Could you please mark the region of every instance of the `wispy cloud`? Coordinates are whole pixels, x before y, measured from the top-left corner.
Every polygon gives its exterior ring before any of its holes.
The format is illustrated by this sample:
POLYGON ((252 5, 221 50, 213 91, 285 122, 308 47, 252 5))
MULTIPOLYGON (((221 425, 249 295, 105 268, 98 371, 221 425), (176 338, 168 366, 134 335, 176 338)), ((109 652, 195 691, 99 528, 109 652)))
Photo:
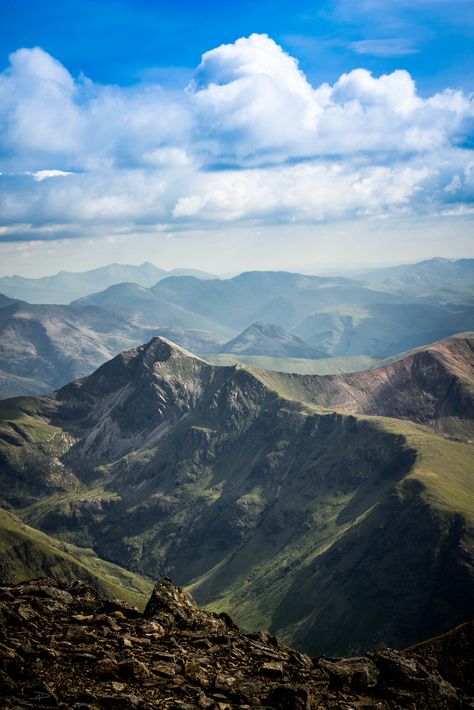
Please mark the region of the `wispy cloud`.
POLYGON ((381 57, 392 57, 403 56, 417 53, 418 49, 409 41, 399 38, 391 38, 389 39, 370 39, 355 41, 350 44, 351 49, 358 54, 365 55, 369 55, 381 57))

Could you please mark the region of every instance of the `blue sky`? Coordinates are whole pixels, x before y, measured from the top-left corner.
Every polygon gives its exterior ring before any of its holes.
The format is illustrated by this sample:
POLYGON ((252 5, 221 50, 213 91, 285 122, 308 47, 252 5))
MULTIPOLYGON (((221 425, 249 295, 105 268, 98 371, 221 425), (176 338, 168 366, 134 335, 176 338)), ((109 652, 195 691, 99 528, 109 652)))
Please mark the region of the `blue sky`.
POLYGON ((337 0, 322 2, 172 2, 64 0, 59 2, 3 0, 0 28, 0 257, 0 270, 31 273, 75 266, 84 268, 115 259, 133 261, 148 258, 164 266, 191 265, 222 271, 235 270, 236 259, 243 268, 270 268, 405 261, 437 254, 456 257, 472 254, 474 186, 474 61, 474 0, 337 0))
MULTIPOLYGON (((6 64, 8 54, 20 47, 40 46, 61 61, 75 75, 82 72, 95 81, 102 83, 132 84, 147 76, 166 77, 165 69, 183 69, 191 73, 205 51, 251 33, 266 33, 299 59, 302 68, 312 82, 333 81, 341 74, 362 65, 380 75, 401 67, 409 70, 423 92, 447 86, 474 89, 473 43, 474 39, 474 3, 470 0, 342 0, 334 2, 293 2, 274 0, 213 2, 176 0, 172 2, 98 0, 63 0, 56 2, 41 0, 3 0, 0 44, 3 49, 2 63, 6 64)), ((186 74, 170 71, 168 75, 178 81, 186 74)))

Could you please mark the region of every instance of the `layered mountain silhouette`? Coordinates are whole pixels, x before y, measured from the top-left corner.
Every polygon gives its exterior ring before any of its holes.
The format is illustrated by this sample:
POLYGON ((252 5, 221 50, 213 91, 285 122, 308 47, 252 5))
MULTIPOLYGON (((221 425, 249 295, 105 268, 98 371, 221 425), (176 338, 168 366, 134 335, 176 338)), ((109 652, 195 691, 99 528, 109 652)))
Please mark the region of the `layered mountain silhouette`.
MULTIPOLYGON (((3 506, 29 527, 63 543, 93 549, 96 557, 121 566, 141 579, 168 574, 179 583, 189 585, 197 599, 211 609, 230 612, 248 630, 264 627, 311 653, 358 653, 384 643, 400 647, 443 631, 471 616, 474 600, 472 466, 473 336, 469 334, 433 345, 376 371, 349 376, 327 377, 288 375, 239 366, 215 367, 161 337, 121 354, 88 376, 49 395, 0 402, 0 471, 3 506)), ((18 554, 4 532, 12 570, 18 554)))
MULTIPOLYGON (((83 376, 125 348, 134 346, 154 335, 161 335, 201 355, 219 354, 245 358, 267 358, 254 363, 274 370, 306 372, 337 372, 370 367, 379 361, 457 333, 474 330, 474 306, 470 300, 472 268, 471 260, 450 261, 437 259, 374 273, 367 275, 375 281, 371 284, 340 277, 321 277, 283 272, 249 272, 230 279, 217 279, 198 271, 199 278, 177 269, 174 277, 148 263, 138 267, 115 265, 79 274, 64 273, 38 280, 38 288, 48 292, 53 301, 56 287, 70 294, 75 287, 85 294, 68 305, 31 305, 7 295, 0 297, 0 396, 32 394, 58 387, 75 377, 83 376), (295 359, 350 358, 347 362, 336 361, 321 368, 318 364, 291 362, 295 359), (143 282, 126 281, 115 283, 120 277, 143 282), (439 293, 434 287, 439 276, 439 293)), ((16 283, 17 277, 5 277, 0 285, 16 283)), ((25 293, 20 286, 12 295, 25 293)))
POLYGON ((73 300, 115 284, 123 282, 133 282, 143 286, 152 287, 159 279, 172 275, 192 275, 202 278, 212 278, 212 275, 193 269, 176 269, 169 272, 159 268, 149 262, 137 265, 112 264, 83 272, 74 272, 62 271, 54 275, 37 278, 28 278, 17 275, 0 277, 0 291, 11 297, 34 303, 45 303, 66 304, 73 300))

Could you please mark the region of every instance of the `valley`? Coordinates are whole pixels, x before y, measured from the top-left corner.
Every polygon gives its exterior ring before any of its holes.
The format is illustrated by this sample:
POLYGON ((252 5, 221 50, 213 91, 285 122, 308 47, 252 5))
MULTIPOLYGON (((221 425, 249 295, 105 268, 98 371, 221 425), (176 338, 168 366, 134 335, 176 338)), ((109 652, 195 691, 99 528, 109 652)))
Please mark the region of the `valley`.
POLYGON ((474 601, 473 470, 473 335, 466 334, 423 348, 375 370, 350 375, 312 376, 271 372, 242 365, 214 366, 160 337, 118 356, 88 376, 47 395, 0 402, 0 465, 2 506, 25 524, 63 544, 93 549, 98 557, 148 579, 166 575, 189 587, 198 601, 209 609, 229 612, 246 631, 265 627, 292 645, 315 654, 360 653, 383 643, 401 648, 468 619, 474 601))

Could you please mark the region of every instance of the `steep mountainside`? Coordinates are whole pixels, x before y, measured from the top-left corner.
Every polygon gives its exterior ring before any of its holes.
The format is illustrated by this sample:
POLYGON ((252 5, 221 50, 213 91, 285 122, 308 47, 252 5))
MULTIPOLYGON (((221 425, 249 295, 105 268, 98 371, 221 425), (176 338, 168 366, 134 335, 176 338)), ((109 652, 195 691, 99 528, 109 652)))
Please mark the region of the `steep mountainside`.
POLYGON ((13 514, 5 510, 0 510, 0 578, 16 583, 32 577, 41 577, 47 575, 66 581, 78 579, 93 586, 97 591, 111 599, 118 597, 127 599, 131 603, 144 607, 152 587, 152 581, 98 558, 93 550, 75 546, 55 539, 23 523, 13 514))
POLYGON ((273 357, 318 358, 323 354, 311 347, 298 337, 289 333, 279 326, 259 321, 254 323, 237 336, 228 342, 220 349, 220 353, 233 353, 243 355, 257 355, 273 357))
POLYGON ((472 707, 473 694, 474 624, 469 622, 439 637, 402 652, 384 648, 365 657, 332 659, 310 657, 280 644, 277 639, 265 632, 244 635, 228 616, 207 613, 197 607, 190 596, 164 579, 157 583, 142 615, 122 602, 109 602, 80 581, 66 584, 43 578, 15 586, 1 585, 0 590, 0 624, 3 658, 0 680, 2 707, 14 710, 21 707, 90 708, 105 710, 112 708, 162 709, 193 708, 216 710, 235 708, 264 708, 278 710, 327 710, 416 708, 420 710, 459 710, 472 707))
MULTIPOLYGON (((385 642, 402 647, 467 619, 474 605, 474 502, 472 485, 473 449, 466 443, 451 441, 422 426, 395 419, 351 415, 319 407, 317 393, 327 378, 288 376, 236 367, 214 367, 160 338, 120 355, 83 380, 77 381, 48 396, 0 402, 0 471, 3 506, 12 508, 26 523, 64 541, 93 548, 99 556, 151 577, 166 573, 181 583, 190 584, 197 598, 213 609, 231 611, 247 629, 263 626, 314 653, 359 652, 385 642)), ((426 373, 414 381, 406 401, 424 397, 428 384, 432 399, 444 403, 445 389, 426 373)), ((464 388, 466 351, 442 344, 444 363, 464 388)), ((463 436, 471 428, 474 409, 468 407, 463 415, 463 436)), ((374 396, 383 377, 375 378, 374 396)))

